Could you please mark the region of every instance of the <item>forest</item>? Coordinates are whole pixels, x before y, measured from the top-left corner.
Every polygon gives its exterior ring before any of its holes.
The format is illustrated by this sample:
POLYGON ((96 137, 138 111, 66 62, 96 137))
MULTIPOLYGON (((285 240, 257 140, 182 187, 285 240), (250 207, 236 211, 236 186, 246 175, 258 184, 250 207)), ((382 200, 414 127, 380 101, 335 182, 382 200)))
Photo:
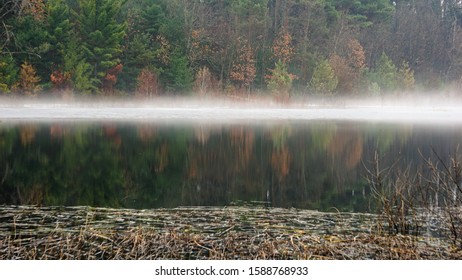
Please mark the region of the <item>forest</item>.
POLYGON ((38 96, 51 94, 57 96, 89 95, 96 96, 129 96, 146 98, 165 95, 266 95, 285 100, 291 96, 316 95, 326 96, 381 95, 426 91, 443 92, 456 92, 462 81, 462 1, 452 0, 177 0, 0 0, 0 96, 38 96))

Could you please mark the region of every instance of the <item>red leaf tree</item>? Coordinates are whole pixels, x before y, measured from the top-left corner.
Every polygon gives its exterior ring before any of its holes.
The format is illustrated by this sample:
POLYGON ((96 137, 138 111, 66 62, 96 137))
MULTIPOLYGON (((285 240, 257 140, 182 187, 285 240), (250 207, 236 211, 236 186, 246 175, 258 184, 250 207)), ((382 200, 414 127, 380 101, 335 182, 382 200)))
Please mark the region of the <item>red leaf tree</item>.
POLYGON ((117 81, 117 76, 122 72, 123 66, 123 65, 119 63, 115 66, 111 68, 106 71, 106 74, 103 80, 103 91, 108 94, 112 94, 115 90, 113 88, 117 81))

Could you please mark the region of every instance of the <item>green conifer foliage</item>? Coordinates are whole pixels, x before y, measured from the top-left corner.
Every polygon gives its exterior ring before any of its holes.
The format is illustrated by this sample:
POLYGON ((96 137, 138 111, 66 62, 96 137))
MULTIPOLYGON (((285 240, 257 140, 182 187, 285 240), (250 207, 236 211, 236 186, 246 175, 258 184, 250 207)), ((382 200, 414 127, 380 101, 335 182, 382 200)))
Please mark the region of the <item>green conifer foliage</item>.
POLYGON ((92 76, 92 80, 99 82, 93 86, 100 87, 107 71, 121 62, 119 58, 122 51, 121 43, 125 33, 125 24, 117 21, 121 9, 122 1, 118 0, 78 0, 79 8, 77 12, 77 21, 81 45, 83 52, 83 57, 91 67, 92 76))
POLYGON ((18 72, 13 59, 10 55, 0 55, 0 93, 4 93, 9 92, 12 86, 13 86, 17 79, 17 72, 18 72))
POLYGON ((50 44, 49 52, 45 58, 48 59, 51 64, 51 68, 64 68, 64 57, 69 50, 68 47, 71 37, 75 36, 73 29, 73 25, 70 18, 70 10, 67 4, 64 0, 48 0, 46 8, 47 10, 47 27, 48 41, 50 44))
POLYGON ((191 90, 193 85, 194 79, 193 73, 189 66, 189 63, 187 58, 179 49, 175 49, 171 54, 167 67, 161 76, 163 84, 168 91, 185 93, 191 90))
POLYGON ((379 87, 381 93, 388 92, 395 90, 397 86, 397 69, 392 60, 383 52, 380 58, 377 63, 376 69, 371 74, 371 79, 374 84, 375 81, 379 87))
POLYGON ((295 78, 295 75, 289 73, 287 69, 287 65, 286 65, 280 60, 275 64, 275 68, 270 70, 271 74, 267 76, 267 86, 270 91, 275 98, 282 101, 286 101, 289 96, 289 92, 292 87, 292 83, 295 78))
POLYGON ((313 76, 310 82, 309 86, 314 92, 318 94, 331 95, 336 88, 338 84, 338 80, 328 60, 323 60, 318 64, 314 70, 313 76))

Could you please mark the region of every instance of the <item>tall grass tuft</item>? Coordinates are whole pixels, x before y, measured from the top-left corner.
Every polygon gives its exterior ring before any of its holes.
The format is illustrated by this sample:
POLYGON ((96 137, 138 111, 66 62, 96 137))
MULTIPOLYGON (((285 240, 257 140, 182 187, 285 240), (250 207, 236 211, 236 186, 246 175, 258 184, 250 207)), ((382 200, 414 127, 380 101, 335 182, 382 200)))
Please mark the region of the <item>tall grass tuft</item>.
POLYGON ((367 180, 371 188, 377 211, 381 217, 377 227, 379 231, 387 230, 390 234, 411 234, 420 235, 424 229, 430 234, 447 235, 458 249, 462 249, 462 165, 457 153, 447 161, 443 160, 433 148, 431 157, 425 158, 420 152, 424 164, 413 169, 411 165, 403 167, 399 159, 386 168, 381 166, 381 159, 376 151, 369 167, 365 167, 367 180))

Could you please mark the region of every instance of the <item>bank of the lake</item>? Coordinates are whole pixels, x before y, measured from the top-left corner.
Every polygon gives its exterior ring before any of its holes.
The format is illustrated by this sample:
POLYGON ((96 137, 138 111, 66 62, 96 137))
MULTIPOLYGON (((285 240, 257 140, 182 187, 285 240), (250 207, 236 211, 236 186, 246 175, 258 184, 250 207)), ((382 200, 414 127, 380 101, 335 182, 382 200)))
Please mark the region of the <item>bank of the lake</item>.
POLYGON ((372 214, 346 213, 329 213, 306 210, 257 207, 194 207, 167 209, 139 210, 84 207, 45 207, 23 206, 1 206, 0 211, 0 259, 192 259, 391 259, 410 260, 427 259, 462 259, 462 252, 453 247, 449 239, 420 236, 389 235, 383 230, 379 230, 380 217, 372 214))

